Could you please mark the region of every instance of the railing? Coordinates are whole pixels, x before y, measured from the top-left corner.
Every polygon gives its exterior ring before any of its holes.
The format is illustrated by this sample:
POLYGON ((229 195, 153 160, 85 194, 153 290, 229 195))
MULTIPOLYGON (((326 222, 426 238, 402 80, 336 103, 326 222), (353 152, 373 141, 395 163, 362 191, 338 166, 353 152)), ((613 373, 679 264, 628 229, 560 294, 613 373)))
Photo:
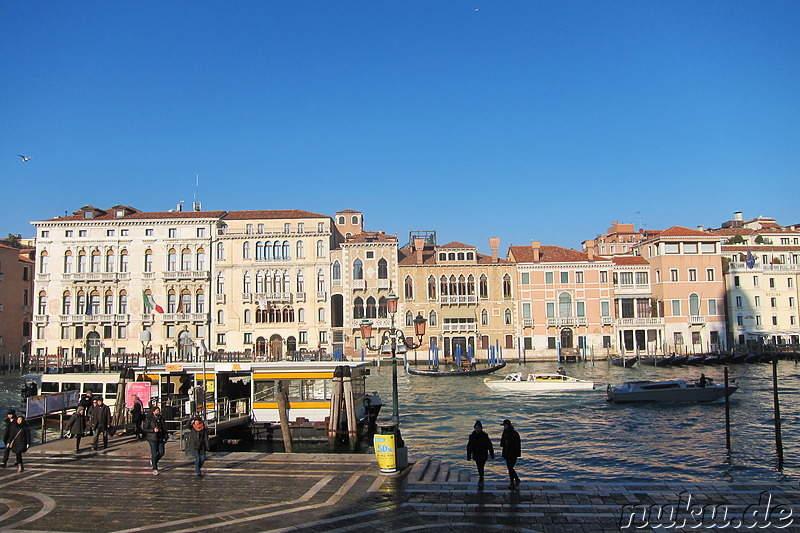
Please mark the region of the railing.
POLYGON ((217 294, 216 293, 215 298, 216 303, 221 304, 225 304, 226 300, 225 294, 217 294))
POLYGON ((477 323, 463 323, 447 324, 447 323, 442 325, 442 331, 445 333, 467 332, 476 331, 477 329, 477 323))
POLYGON ((131 276, 129 272, 83 272, 79 273, 67 273, 63 274, 63 279, 67 281, 80 282, 106 282, 129 281, 131 276))
POLYGON ((354 279, 356 280, 352 280, 351 284, 353 289, 366 289, 366 280, 364 279, 354 279))
POLYGON ((325 301, 327 297, 327 293, 324 291, 317 291, 317 301, 325 301))
POLYGON ((207 314, 203 313, 168 313, 163 315, 163 321, 168 322, 195 322, 199 321, 204 322, 208 322, 209 318, 207 314))
POLYGON ((257 301, 265 301, 271 303, 292 303, 292 294, 288 292, 286 293, 253 293, 253 298, 257 301))
POLYGON ((613 321, 612 317, 608 316, 602 316, 601 319, 601 324, 604 325, 612 325, 613 321))
POLYGON ((193 280, 195 279, 206 280, 210 278, 209 272, 205 271, 165 271, 163 274, 163 278, 166 280, 193 280))
POLYGON ((477 304, 477 295, 441 295, 439 298, 439 303, 443 305, 470 305, 477 304))
POLYGON ((387 289, 391 288, 391 280, 387 279, 378 279, 377 282, 377 288, 380 289, 387 289))
POLYGON ((616 326, 631 326, 654 325, 664 325, 664 318, 660 317, 642 317, 640 318, 618 318, 616 322, 616 326))
POLYGON ((294 295, 296 303, 297 302, 305 302, 306 300, 306 293, 304 292, 298 292, 294 295))
MULTIPOLYGON (((50 274, 48 273, 40 273, 35 275, 35 280, 38 282, 48 282, 50 278, 50 274)), ((1 276, 0 280, 2 280, 1 276)))
POLYGON ((560 317, 558 318, 547 318, 547 326, 578 326, 587 325, 588 321, 587 317, 560 317))
POLYGON ((524 318, 523 321, 523 327, 533 327, 534 325, 534 319, 530 318, 524 318))
MULTIPOLYGON (((387 318, 368 318, 373 324, 373 329, 390 328, 391 319, 387 318)), ((350 328, 359 329, 362 319, 352 319, 350 328)))
POLYGON ((696 316, 689 316, 688 321, 690 325, 701 325, 706 323, 706 318, 703 316, 698 316, 694 315, 696 316))
POLYGON ((614 290, 616 294, 632 293, 641 294, 648 294, 652 291, 650 285, 634 284, 623 284, 619 283, 619 284, 614 285, 614 290))

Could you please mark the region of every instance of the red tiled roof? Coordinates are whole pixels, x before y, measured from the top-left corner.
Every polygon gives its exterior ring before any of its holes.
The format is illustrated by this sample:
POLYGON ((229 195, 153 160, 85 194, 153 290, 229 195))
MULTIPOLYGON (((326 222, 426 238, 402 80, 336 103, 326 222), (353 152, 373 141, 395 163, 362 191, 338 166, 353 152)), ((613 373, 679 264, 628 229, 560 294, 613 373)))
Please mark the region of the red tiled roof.
POLYGON ((347 236, 345 242, 350 243, 380 242, 397 242, 398 240, 397 235, 389 235, 381 232, 363 231, 361 233, 353 235, 347 236))
POLYGON ((691 229, 679 226, 673 226, 660 232, 658 236, 662 237, 685 236, 690 236, 707 237, 714 236, 711 233, 694 229, 691 229))
POLYGON ((83 214, 58 217, 38 221, 41 222, 58 222, 65 221, 69 222, 76 221, 88 221, 133 220, 164 219, 210 218, 220 218, 227 212, 223 211, 191 211, 169 212, 143 212, 139 211, 120 217, 116 217, 114 213, 110 211, 102 211, 105 213, 89 219, 84 218, 83 214))
POLYGON ((450 243, 443 245, 437 247, 437 249, 466 249, 464 248, 471 249, 475 249, 475 246, 468 245, 457 241, 451 241, 450 243))
POLYGON ((621 266, 624 265, 646 265, 650 264, 642 257, 640 256, 615 256, 611 258, 614 263, 621 266))
MULTIPOLYGON (((418 263, 416 252, 410 248, 403 248, 398 251, 398 264, 403 266, 416 265, 435 265, 439 264, 436 259, 438 251, 442 249, 438 247, 435 249, 424 249, 422 252, 422 262, 418 263)), ((476 264, 482 265, 495 264, 506 264, 511 262, 507 260, 499 257, 496 263, 493 261, 492 256, 481 254, 476 251, 476 260, 469 262, 459 262, 455 263, 449 262, 443 263, 444 266, 468 266, 476 264)))
POLYGON ((360 213, 362 212, 351 209, 343 209, 345 210, 337 211, 336 214, 343 214, 347 213, 349 214, 356 213, 360 213))
MULTIPOLYGON (((539 262, 553 262, 557 263, 570 262, 589 262, 588 254, 584 252, 551 245, 544 245, 539 248, 540 257, 539 262)), ((533 251, 530 246, 510 246, 509 251, 513 256, 517 263, 527 263, 534 262, 533 251)), ((595 255, 593 261, 609 261, 606 257, 595 255)))
POLYGON ((302 210, 292 209, 286 210, 260 210, 238 211, 229 211, 223 218, 233 220, 282 219, 318 218, 331 218, 327 215, 320 214, 302 210))

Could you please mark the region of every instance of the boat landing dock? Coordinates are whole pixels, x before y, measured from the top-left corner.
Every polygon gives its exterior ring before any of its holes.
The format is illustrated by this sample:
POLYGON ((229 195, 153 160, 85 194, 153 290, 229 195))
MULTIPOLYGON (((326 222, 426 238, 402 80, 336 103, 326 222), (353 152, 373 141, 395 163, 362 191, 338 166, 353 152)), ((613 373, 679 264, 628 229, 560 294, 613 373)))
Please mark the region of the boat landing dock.
MULTIPOLYGON (((733 530, 790 531, 800 526, 800 490, 797 483, 727 484, 614 483, 560 484, 528 481, 522 471, 523 483, 513 491, 501 483, 488 482, 481 490, 475 483, 473 466, 464 461, 456 466, 421 458, 400 477, 382 476, 372 455, 272 454, 239 452, 210 454, 203 479, 194 476, 192 463, 179 449, 179 442, 168 442, 159 477, 148 466, 148 443, 123 436, 111 438, 108 449, 92 452, 90 438, 82 441, 89 450, 75 455, 74 440, 64 439, 33 447, 25 454, 26 470, 19 474, 12 466, 0 471, 0 530, 23 532, 244 532, 258 531, 287 532, 435 532, 487 531, 544 532, 694 531, 712 528, 733 530), (698 516, 704 516, 704 526, 695 525, 698 516)), ((491 469, 501 471, 502 460, 496 460, 491 469)))

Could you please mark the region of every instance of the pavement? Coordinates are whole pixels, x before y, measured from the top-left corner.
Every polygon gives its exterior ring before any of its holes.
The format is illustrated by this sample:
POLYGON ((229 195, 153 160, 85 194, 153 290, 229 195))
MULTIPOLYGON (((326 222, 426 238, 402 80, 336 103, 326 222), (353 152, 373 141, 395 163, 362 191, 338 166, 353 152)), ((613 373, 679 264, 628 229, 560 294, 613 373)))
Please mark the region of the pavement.
POLYGON ((524 480, 514 490, 499 482, 478 487, 473 472, 421 457, 399 475, 381 475, 373 455, 298 454, 239 452, 210 454, 201 479, 194 475, 193 462, 182 453, 179 442, 168 442, 159 477, 151 473, 148 444, 126 435, 112 438, 107 449, 94 452, 86 439, 83 453, 75 454, 73 440, 63 439, 32 447, 25 455, 25 472, 19 473, 12 466, 0 471, 0 531, 25 532, 196 532, 543 532, 682 531, 721 529, 736 531, 800 531, 800 489, 796 483, 766 484, 676 484, 653 482, 636 483, 558 484, 524 480))

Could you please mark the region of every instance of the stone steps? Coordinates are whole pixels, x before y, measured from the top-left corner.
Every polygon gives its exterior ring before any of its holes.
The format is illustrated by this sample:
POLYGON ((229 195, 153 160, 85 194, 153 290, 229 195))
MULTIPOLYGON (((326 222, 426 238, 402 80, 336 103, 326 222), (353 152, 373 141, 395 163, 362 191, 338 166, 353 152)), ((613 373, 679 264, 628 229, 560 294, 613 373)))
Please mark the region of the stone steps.
POLYGON ((425 458, 415 462, 407 478, 407 482, 413 484, 419 483, 424 484, 459 483, 469 483, 471 474, 467 471, 453 468, 448 464, 436 459, 425 458))

